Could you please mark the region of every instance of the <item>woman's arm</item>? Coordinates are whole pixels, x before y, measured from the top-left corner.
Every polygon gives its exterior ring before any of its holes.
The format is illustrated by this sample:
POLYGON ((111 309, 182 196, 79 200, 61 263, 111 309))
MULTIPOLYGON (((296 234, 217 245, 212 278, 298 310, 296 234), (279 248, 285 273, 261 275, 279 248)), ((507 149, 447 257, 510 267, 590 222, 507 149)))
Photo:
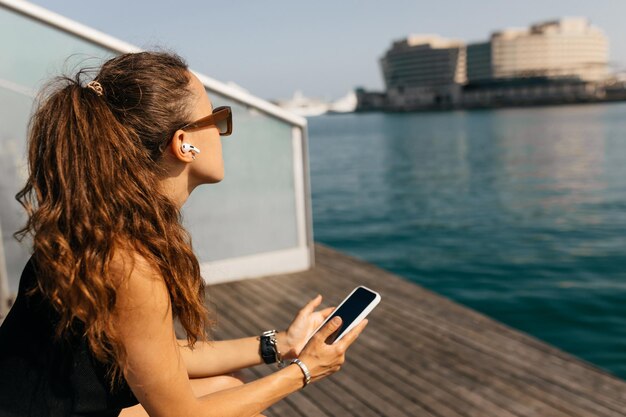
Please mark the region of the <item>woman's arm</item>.
MULTIPOLYGON (((167 289, 162 279, 144 260, 139 258, 130 274, 122 272, 128 278, 123 280, 118 289, 115 315, 114 319, 126 352, 126 363, 124 374, 129 385, 144 408, 153 417, 178 416, 254 416, 285 396, 301 388, 303 384, 303 374, 295 364, 269 376, 238 387, 197 398, 193 394, 183 358, 173 330, 171 306, 167 289)), ((325 338, 338 328, 338 323, 328 324, 307 346, 299 357, 309 368, 314 381, 338 371, 343 362, 346 350, 364 327, 366 321, 338 343, 329 346, 324 343, 325 338)))
POLYGON ((191 350, 184 338, 177 341, 179 346, 181 355, 185 364, 188 375, 192 378, 206 377, 231 373, 241 369, 264 363, 259 353, 259 339, 255 337, 249 337, 238 339, 221 341, 201 342, 197 342, 191 350))
MULTIPOLYGON (((185 339, 178 339, 178 345, 189 375, 193 378, 221 375, 264 363, 259 352, 260 342, 258 336, 239 339, 196 343, 192 350, 185 339)), ((298 357, 308 337, 324 320, 332 312, 333 308, 329 307, 320 311, 315 311, 322 301, 322 297, 319 295, 310 301, 299 311, 287 330, 283 332, 278 332, 276 336, 278 349, 284 359, 291 359, 298 357)))

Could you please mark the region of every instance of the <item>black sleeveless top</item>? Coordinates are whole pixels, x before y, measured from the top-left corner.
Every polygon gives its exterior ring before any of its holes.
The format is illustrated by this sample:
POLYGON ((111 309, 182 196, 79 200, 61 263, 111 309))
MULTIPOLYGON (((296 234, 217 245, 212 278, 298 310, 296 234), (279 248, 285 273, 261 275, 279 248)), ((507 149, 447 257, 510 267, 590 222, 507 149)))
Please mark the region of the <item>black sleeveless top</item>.
POLYGON ((112 391, 105 376, 106 366, 93 357, 84 338, 79 336, 72 336, 62 342, 54 337, 54 326, 58 316, 50 304, 38 292, 29 297, 25 293, 36 285, 36 266, 32 256, 22 272, 17 299, 0 328, 0 417, 27 417, 96 416, 101 417, 118 416, 122 408, 139 404, 125 381, 112 391))

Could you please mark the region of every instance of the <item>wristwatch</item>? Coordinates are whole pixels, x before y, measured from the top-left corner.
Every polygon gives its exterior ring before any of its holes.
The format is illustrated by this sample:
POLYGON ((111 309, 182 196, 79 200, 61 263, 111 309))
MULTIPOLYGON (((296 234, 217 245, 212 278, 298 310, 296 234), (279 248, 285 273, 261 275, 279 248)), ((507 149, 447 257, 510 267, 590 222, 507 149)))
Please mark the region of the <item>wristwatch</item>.
POLYGON ((276 337, 276 330, 269 330, 262 333, 260 337, 260 354, 265 364, 277 363, 280 368, 282 364, 282 358, 280 353, 278 349, 276 337))

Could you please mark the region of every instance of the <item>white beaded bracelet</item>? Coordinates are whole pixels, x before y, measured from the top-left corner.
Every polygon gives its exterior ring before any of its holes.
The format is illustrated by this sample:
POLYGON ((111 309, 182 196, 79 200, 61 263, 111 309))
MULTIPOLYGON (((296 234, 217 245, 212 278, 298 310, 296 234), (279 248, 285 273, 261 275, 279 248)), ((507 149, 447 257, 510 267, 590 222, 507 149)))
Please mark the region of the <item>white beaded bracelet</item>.
POLYGON ((308 368, 303 362, 296 358, 291 361, 291 364, 295 364, 299 366, 304 375, 304 384, 303 388, 307 386, 310 383, 311 379, 311 375, 308 369, 308 368))

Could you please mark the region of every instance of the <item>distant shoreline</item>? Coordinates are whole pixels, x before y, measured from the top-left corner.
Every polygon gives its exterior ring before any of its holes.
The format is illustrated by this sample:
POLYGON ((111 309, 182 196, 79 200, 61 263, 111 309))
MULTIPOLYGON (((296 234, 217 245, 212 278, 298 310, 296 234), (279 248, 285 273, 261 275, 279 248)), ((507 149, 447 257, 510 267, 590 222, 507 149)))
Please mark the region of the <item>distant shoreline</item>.
MULTIPOLYGON (((389 106, 357 108, 353 113, 369 113, 373 112, 392 113, 438 112, 457 111, 489 110, 509 108, 553 107, 560 106, 619 103, 626 101, 626 91, 623 96, 616 97, 587 99, 569 100, 560 99, 510 102, 503 102, 480 105, 455 105, 439 106, 435 105, 429 106, 419 106, 393 107, 389 106)), ((342 114, 332 112, 327 114, 342 114)))

